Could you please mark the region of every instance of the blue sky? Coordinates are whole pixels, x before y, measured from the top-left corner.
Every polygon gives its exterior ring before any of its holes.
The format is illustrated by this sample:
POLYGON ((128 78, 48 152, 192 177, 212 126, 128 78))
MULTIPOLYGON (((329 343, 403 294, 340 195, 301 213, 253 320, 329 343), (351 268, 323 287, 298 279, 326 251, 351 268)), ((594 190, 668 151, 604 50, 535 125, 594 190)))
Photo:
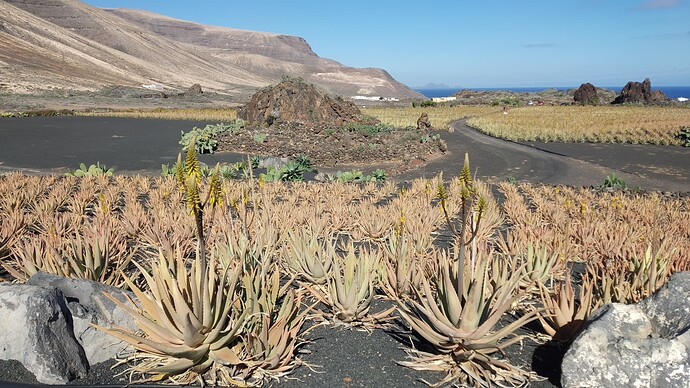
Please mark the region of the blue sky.
POLYGON ((413 87, 434 83, 465 87, 576 86, 584 82, 591 82, 598 86, 621 86, 630 80, 640 81, 649 76, 655 86, 690 86, 690 0, 564 0, 422 1, 392 0, 360 1, 265 0, 259 1, 205 0, 85 0, 96 7, 143 9, 175 18, 211 25, 300 36, 306 39, 318 55, 355 67, 377 67, 385 69, 401 82, 413 87))

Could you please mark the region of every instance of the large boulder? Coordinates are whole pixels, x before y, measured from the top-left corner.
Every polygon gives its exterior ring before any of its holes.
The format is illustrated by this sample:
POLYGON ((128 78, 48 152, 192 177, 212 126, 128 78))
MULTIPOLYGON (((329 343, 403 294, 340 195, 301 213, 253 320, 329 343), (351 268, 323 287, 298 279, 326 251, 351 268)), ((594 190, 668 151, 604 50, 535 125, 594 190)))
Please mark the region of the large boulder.
POLYGON ((325 123, 333 125, 340 125, 353 122, 359 122, 361 118, 361 112, 356 105, 339 97, 333 98, 319 91, 314 85, 306 83, 302 80, 289 78, 276 85, 267 87, 254 94, 249 102, 238 111, 238 117, 250 123, 261 125, 270 125, 278 121, 311 124, 325 123))
POLYGON ((84 351, 75 338, 69 312, 64 295, 57 288, 1 283, 0 288, 0 330, 3 334, 0 338, 0 359, 20 361, 31 372, 35 375, 38 381, 45 384, 63 384, 85 375, 88 369, 88 362, 84 351))
POLYGON ((598 104, 600 100, 595 87, 590 83, 583 83, 574 93, 573 99, 576 102, 583 105, 594 105, 598 104))
MULTIPOLYGON (((106 293, 116 298, 123 303, 128 303, 123 290, 96 282, 87 280, 66 278, 40 272, 31 277, 26 284, 58 289, 66 297, 66 305, 69 310, 73 324, 74 335, 79 343, 83 348, 90 366, 114 358, 129 348, 127 344, 97 329, 93 325, 108 327, 115 325, 131 330, 136 330, 137 326, 131 316, 105 296, 106 293)), ((134 295, 130 292, 128 296, 134 300, 134 295)))
POLYGON ((600 309, 591 317, 587 327, 575 340, 563 358, 561 383, 564 388, 575 387, 690 387, 690 299, 690 272, 676 273, 657 293, 636 305, 609 304, 600 309))
POLYGON ((199 95, 204 93, 200 84, 196 83, 197 84, 193 84, 190 88, 189 87, 185 93, 185 95, 199 95))
POLYGON ((668 99, 663 92, 659 91, 651 92, 651 82, 648 77, 642 83, 638 82, 628 82, 621 91, 620 95, 611 103, 616 104, 629 103, 638 104, 647 104, 665 101, 668 99))
POLYGON ((89 367, 131 351, 127 344, 95 328, 93 324, 105 327, 118 326, 133 330, 137 328, 134 319, 104 294, 108 293, 122 302, 134 297, 132 293, 125 294, 122 290, 92 281, 66 278, 39 272, 31 277, 26 284, 0 283, 0 332, 12 334, 0 337, 0 360, 17 360, 34 374, 39 382, 49 384, 64 384, 86 374, 89 367))

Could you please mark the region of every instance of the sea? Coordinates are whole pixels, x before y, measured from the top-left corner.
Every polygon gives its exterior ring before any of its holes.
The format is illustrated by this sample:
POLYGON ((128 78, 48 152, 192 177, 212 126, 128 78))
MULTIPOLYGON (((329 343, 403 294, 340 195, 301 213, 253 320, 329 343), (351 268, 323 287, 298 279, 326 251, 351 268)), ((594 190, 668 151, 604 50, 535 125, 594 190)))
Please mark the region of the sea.
MULTIPOLYGON (((413 89, 428 98, 445 97, 451 96, 460 90, 487 91, 510 91, 519 93, 532 92, 540 92, 546 90, 555 89, 560 91, 564 91, 577 88, 578 86, 570 87, 518 87, 496 88, 445 88, 423 89, 425 88, 413 89)), ((652 90, 661 90, 670 99, 676 99, 680 97, 690 98, 690 86, 660 86, 658 87, 652 87, 652 90)), ((623 86, 605 86, 604 89, 612 90, 618 92, 622 90, 623 86)))

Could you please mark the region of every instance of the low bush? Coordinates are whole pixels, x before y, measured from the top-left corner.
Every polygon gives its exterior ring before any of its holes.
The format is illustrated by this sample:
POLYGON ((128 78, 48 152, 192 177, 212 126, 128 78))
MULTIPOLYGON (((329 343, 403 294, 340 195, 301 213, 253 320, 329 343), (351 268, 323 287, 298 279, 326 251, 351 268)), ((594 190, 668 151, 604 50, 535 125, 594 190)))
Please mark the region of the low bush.
POLYGON ((108 169, 105 165, 101 165, 98 161, 96 165, 92 164, 87 168, 85 164, 83 163, 80 164, 80 168, 72 172, 65 173, 66 176, 85 177, 100 177, 104 176, 109 177, 113 176, 114 172, 113 168, 108 169))
POLYGON ((235 134, 244 129, 245 125, 244 120, 238 119, 230 124, 221 123, 213 125, 207 125, 202 129, 195 126, 191 131, 187 132, 181 131, 181 139, 179 143, 184 151, 186 152, 192 139, 196 139, 195 144, 195 149, 198 154, 211 154, 215 152, 218 146, 217 140, 219 135, 225 133, 235 134))
POLYGON ((690 147, 690 127, 685 127, 680 130, 676 136, 680 141, 681 142, 681 146, 686 147, 690 147))

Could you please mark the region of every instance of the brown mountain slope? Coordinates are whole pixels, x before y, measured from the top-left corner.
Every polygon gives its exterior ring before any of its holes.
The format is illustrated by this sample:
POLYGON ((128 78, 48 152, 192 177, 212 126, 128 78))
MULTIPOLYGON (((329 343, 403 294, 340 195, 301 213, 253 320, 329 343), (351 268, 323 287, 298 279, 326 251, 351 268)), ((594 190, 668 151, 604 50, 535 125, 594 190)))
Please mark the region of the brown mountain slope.
POLYGON ((98 9, 75 0, 8 0, 0 2, 0 87, 10 90, 26 91, 56 88, 75 89, 98 89, 106 85, 140 86, 144 84, 157 84, 173 89, 183 90, 197 82, 206 90, 247 96, 257 88, 276 82, 285 74, 303 77, 330 92, 347 96, 361 94, 397 97, 419 97, 416 93, 396 81, 383 70, 349 68, 331 60, 319 58, 302 38, 200 25, 140 11, 98 9))

